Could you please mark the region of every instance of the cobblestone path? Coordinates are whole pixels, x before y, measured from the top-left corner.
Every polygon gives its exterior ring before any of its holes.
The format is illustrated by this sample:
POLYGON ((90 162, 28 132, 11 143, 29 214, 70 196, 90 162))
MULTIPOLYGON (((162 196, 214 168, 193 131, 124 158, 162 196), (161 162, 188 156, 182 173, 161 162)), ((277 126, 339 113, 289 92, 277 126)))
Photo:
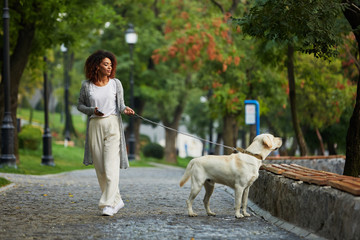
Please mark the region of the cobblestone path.
POLYGON ((256 216, 249 210, 253 216, 241 219, 235 219, 233 207, 233 197, 225 191, 225 187, 217 185, 209 204, 217 217, 208 217, 203 207, 202 199, 204 195, 204 189, 194 201, 194 211, 200 215, 195 218, 188 217, 185 202, 190 191, 190 182, 186 183, 184 187, 180 188, 178 183, 185 169, 170 167, 155 167, 153 168, 131 168, 120 171, 120 191, 126 206, 112 217, 101 216, 101 212, 97 207, 100 191, 95 174, 93 169, 43 176, 21 175, 0 173, 0 176, 11 180, 15 185, 6 189, 0 190, 0 239, 122 239, 250 239, 301 239, 300 237, 277 227, 256 216))

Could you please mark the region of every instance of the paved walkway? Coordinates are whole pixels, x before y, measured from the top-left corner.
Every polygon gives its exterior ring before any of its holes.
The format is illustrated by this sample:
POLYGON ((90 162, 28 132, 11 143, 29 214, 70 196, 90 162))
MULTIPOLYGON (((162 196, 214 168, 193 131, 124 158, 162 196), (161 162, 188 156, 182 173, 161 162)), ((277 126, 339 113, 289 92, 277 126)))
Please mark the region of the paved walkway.
POLYGON ((208 217, 203 207, 202 201, 204 189, 194 201, 194 211, 200 215, 195 218, 187 217, 186 202, 190 189, 190 182, 186 183, 184 187, 180 188, 178 183, 185 169, 170 167, 156 167, 154 168, 131 168, 120 171, 120 189, 125 205, 115 216, 109 217, 101 216, 101 211, 97 208, 100 192, 94 170, 92 169, 45 176, 20 175, 0 173, 0 177, 5 177, 15 183, 6 189, 0 189, 0 239, 125 239, 258 239, 301 239, 301 237, 280 228, 262 219, 249 210, 253 216, 241 219, 234 219, 233 198, 226 187, 217 185, 210 203, 213 211, 217 213, 217 217, 208 217))

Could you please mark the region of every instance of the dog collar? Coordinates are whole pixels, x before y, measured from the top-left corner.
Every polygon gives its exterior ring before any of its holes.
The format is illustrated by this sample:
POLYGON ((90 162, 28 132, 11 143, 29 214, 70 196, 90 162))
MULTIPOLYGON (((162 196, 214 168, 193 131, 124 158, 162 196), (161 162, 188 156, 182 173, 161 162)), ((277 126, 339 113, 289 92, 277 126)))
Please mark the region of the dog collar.
POLYGON ((238 152, 237 153, 239 152, 253 156, 260 160, 263 160, 262 156, 259 154, 255 154, 248 151, 242 148, 234 148, 234 152, 238 152))

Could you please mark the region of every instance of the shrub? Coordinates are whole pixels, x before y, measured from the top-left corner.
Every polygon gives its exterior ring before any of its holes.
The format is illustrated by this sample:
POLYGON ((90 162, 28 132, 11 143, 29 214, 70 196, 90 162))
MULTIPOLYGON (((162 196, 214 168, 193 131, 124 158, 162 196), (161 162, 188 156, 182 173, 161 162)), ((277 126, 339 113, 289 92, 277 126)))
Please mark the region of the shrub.
POLYGON ((164 156, 164 150, 162 146, 156 143, 148 143, 143 149, 143 153, 145 157, 151 157, 159 159, 162 159, 164 156))
POLYGON ((37 150, 41 144, 42 138, 42 133, 40 129, 31 125, 26 125, 22 127, 21 131, 18 135, 19 143, 19 147, 23 149, 37 150))
POLYGON ((140 137, 140 149, 142 149, 151 142, 150 137, 146 135, 141 134, 140 137))

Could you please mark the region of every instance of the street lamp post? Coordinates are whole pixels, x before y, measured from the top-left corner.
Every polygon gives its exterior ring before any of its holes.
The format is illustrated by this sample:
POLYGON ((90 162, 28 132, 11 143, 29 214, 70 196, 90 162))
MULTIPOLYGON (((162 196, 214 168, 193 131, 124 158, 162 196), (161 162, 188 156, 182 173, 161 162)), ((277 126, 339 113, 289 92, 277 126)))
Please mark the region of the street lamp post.
POLYGON ((69 82, 68 63, 68 50, 63 43, 60 48, 64 55, 64 65, 63 63, 64 71, 64 91, 65 111, 65 129, 64 133, 65 137, 64 143, 65 147, 67 146, 68 142, 68 141, 72 140, 70 138, 70 122, 69 103, 69 82))
POLYGON ((4 95, 4 100, 5 104, 4 109, 4 115, 1 130, 1 149, 0 166, 5 166, 16 167, 16 158, 14 154, 14 127, 11 115, 10 94, 10 68, 9 45, 9 21, 10 17, 8 5, 8 1, 6 0, 4 1, 3 18, 3 29, 4 33, 3 50, 3 67, 4 95))
MULTIPOLYGON (((45 124, 43 138, 43 148, 42 165, 44 165, 55 166, 53 157, 52 156, 52 147, 51 140, 52 142, 51 132, 49 127, 48 114, 48 109, 49 95, 48 84, 47 73, 45 69, 43 74, 44 78, 44 82, 43 86, 44 90, 44 96, 45 120, 45 124)), ((44 59, 45 64, 47 64, 47 59, 45 56, 44 59)), ((46 70, 46 65, 45 68, 46 70)))
MULTIPOLYGON (((137 41, 137 35, 132 24, 129 24, 129 26, 125 33, 125 38, 126 42, 129 46, 130 52, 130 58, 131 62, 130 71, 130 92, 131 90, 130 97, 130 106, 133 110, 134 108, 134 89, 133 68, 134 65, 133 60, 133 48, 137 41)), ((134 160, 135 158, 135 144, 134 125, 134 121, 132 117, 130 117, 129 128, 130 128, 129 145, 129 160, 134 160)))

